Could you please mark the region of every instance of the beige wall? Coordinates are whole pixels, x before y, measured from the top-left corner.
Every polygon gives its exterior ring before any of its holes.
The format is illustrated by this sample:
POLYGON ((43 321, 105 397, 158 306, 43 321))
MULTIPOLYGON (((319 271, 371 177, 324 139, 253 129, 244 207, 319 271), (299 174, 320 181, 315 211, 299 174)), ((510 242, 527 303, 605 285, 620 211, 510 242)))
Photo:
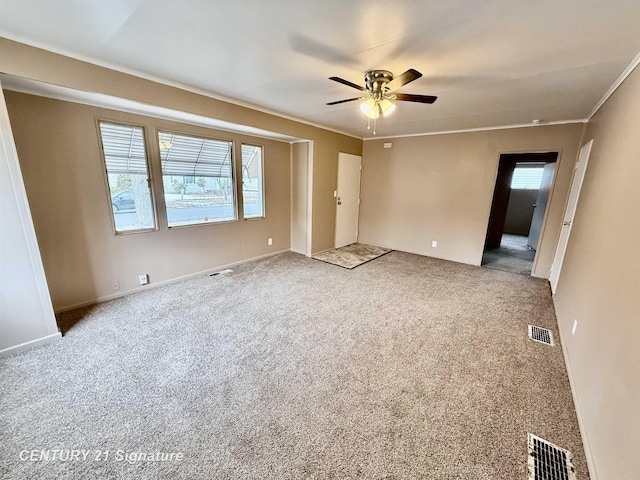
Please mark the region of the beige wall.
POLYGON ((308 197, 309 151, 310 146, 308 142, 299 142, 293 144, 291 150, 291 247, 292 251, 307 255, 307 250, 308 216, 308 207, 309 201, 308 197))
POLYGON ((337 185, 337 172, 338 152, 362 155, 362 140, 234 104, 112 70, 5 39, 0 37, 0 72, 84 91, 100 93, 205 116, 314 141, 313 164, 313 200, 312 211, 313 217, 312 250, 316 252, 333 247, 335 224, 335 203, 332 195, 337 185))
POLYGON ((537 201, 538 190, 533 190, 511 189, 504 227, 504 233, 507 233, 528 236, 534 209, 533 205, 537 201))
POLYGON ((640 442, 640 256, 637 245, 640 234, 640 115, 640 69, 636 69, 590 121, 583 142, 594 141, 555 297, 556 311, 583 432, 597 477, 592 470, 592 479, 606 480, 639 478, 640 458, 637 453, 640 442), (570 335, 574 319, 579 320, 575 336, 570 335))
POLYGON ((440 135, 434 135, 365 141, 359 234, 359 241, 424 255, 470 264, 479 265, 481 260, 500 154, 551 151, 560 151, 558 169, 554 189, 551 196, 544 236, 538 251, 534 275, 548 278, 562 220, 563 210, 583 128, 583 124, 571 124, 440 135), (392 149, 383 149, 384 142, 393 142, 392 149), (438 248, 431 248, 432 240, 438 240, 438 248))
MULTIPOLYGON (((14 92, 5 92, 6 99, 27 193, 54 307, 60 309, 113 295, 110 282, 119 281, 121 293, 138 288, 137 274, 148 273, 152 284, 290 248, 290 144, 224 132, 14 92), (266 218, 168 229, 162 201, 162 187, 159 154, 154 141, 156 129, 165 129, 235 141, 237 152, 241 142, 264 145, 264 169, 266 218), (114 235, 95 118, 143 125, 146 129, 159 224, 159 231, 122 235, 114 235), (267 237, 273 237, 273 246, 267 246, 267 237)), ((240 172, 240 159, 237 155, 235 172, 240 172)))

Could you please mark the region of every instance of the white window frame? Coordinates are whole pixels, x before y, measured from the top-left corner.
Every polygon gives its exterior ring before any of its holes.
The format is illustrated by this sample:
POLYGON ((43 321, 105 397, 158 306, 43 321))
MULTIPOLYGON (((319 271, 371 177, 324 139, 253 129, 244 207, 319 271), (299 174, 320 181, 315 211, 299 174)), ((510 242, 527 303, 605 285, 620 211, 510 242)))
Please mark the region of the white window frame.
POLYGON ((103 176, 106 188, 107 205, 114 234, 118 236, 142 233, 157 232, 159 228, 152 170, 150 167, 149 148, 147 129, 145 125, 132 122, 125 122, 96 116, 95 121, 99 149, 102 164, 103 176), (102 132, 100 126, 102 123, 127 127, 138 128, 142 129, 143 140, 145 151, 145 162, 147 173, 147 181, 150 194, 150 198, 154 227, 118 231, 117 229, 112 204, 112 197, 108 171, 102 136, 102 132))
MULTIPOLYGON (((162 193, 165 217, 168 230, 203 226, 239 222, 239 216, 237 186, 237 178, 235 154, 235 143, 232 139, 218 138, 196 134, 190 132, 170 129, 156 128, 155 133, 156 148, 158 148, 158 160, 160 163, 160 169, 162 188, 162 193), (221 220, 184 224, 186 225, 170 225, 167 211, 166 200, 166 192, 164 188, 164 175, 162 155, 159 148, 160 134, 176 135, 214 141, 222 142, 230 144, 231 191, 232 197, 232 209, 234 218, 221 220)), ((215 177, 206 177, 210 179, 215 177)))
MULTIPOLYGON (((261 152, 260 159, 260 171, 261 189, 262 211, 260 215, 246 217, 244 198, 244 183, 241 184, 241 193, 243 197, 243 220, 249 220, 262 219, 266 218, 265 186, 264 154, 265 150, 264 146, 245 142, 241 142, 240 151, 240 161, 242 174, 244 169, 242 154, 242 146, 255 147, 260 148, 261 152)), ((245 177, 241 175, 241 183, 245 177)))

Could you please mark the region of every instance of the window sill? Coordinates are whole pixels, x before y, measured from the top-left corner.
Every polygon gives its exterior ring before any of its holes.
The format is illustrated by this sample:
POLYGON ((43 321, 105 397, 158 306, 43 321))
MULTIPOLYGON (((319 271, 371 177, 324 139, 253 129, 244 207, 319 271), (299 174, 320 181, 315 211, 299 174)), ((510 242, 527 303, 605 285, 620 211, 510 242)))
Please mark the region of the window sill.
POLYGON ((231 220, 217 221, 213 221, 198 223, 182 225, 168 226, 168 230, 185 229, 185 228, 198 227, 216 225, 221 225, 226 224, 237 223, 239 219, 233 219, 231 220))

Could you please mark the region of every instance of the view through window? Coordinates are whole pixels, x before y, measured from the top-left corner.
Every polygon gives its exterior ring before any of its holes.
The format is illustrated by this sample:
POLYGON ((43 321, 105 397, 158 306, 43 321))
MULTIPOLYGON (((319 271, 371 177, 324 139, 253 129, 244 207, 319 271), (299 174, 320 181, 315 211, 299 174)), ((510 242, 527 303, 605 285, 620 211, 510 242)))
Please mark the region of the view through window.
POLYGON ((243 200, 244 218, 255 218, 264 217, 263 175, 262 154, 262 147, 242 144, 242 186, 243 200))
POLYGON ((513 174, 511 185, 511 189, 517 189, 538 190, 540 187, 544 170, 544 166, 518 166, 517 164, 513 174))
POLYGON ((232 142, 190 136, 159 131, 158 137, 162 167, 164 192, 168 224, 171 227, 236 220, 236 209, 232 154, 232 142))
POLYGON ((139 127, 100 122, 100 131, 110 193, 115 229, 117 233, 156 229, 156 223, 150 186, 143 129, 139 127))

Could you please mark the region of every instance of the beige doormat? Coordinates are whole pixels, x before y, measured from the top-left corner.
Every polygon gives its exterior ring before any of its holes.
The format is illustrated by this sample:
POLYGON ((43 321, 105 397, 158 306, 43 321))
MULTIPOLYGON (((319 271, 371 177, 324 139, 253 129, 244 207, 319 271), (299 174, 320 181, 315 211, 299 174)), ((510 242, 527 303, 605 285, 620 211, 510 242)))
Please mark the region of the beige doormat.
POLYGON ((336 249, 334 249, 312 256, 312 258, 318 260, 345 268, 352 269, 367 262, 393 251, 390 249, 363 244, 355 243, 336 249))

